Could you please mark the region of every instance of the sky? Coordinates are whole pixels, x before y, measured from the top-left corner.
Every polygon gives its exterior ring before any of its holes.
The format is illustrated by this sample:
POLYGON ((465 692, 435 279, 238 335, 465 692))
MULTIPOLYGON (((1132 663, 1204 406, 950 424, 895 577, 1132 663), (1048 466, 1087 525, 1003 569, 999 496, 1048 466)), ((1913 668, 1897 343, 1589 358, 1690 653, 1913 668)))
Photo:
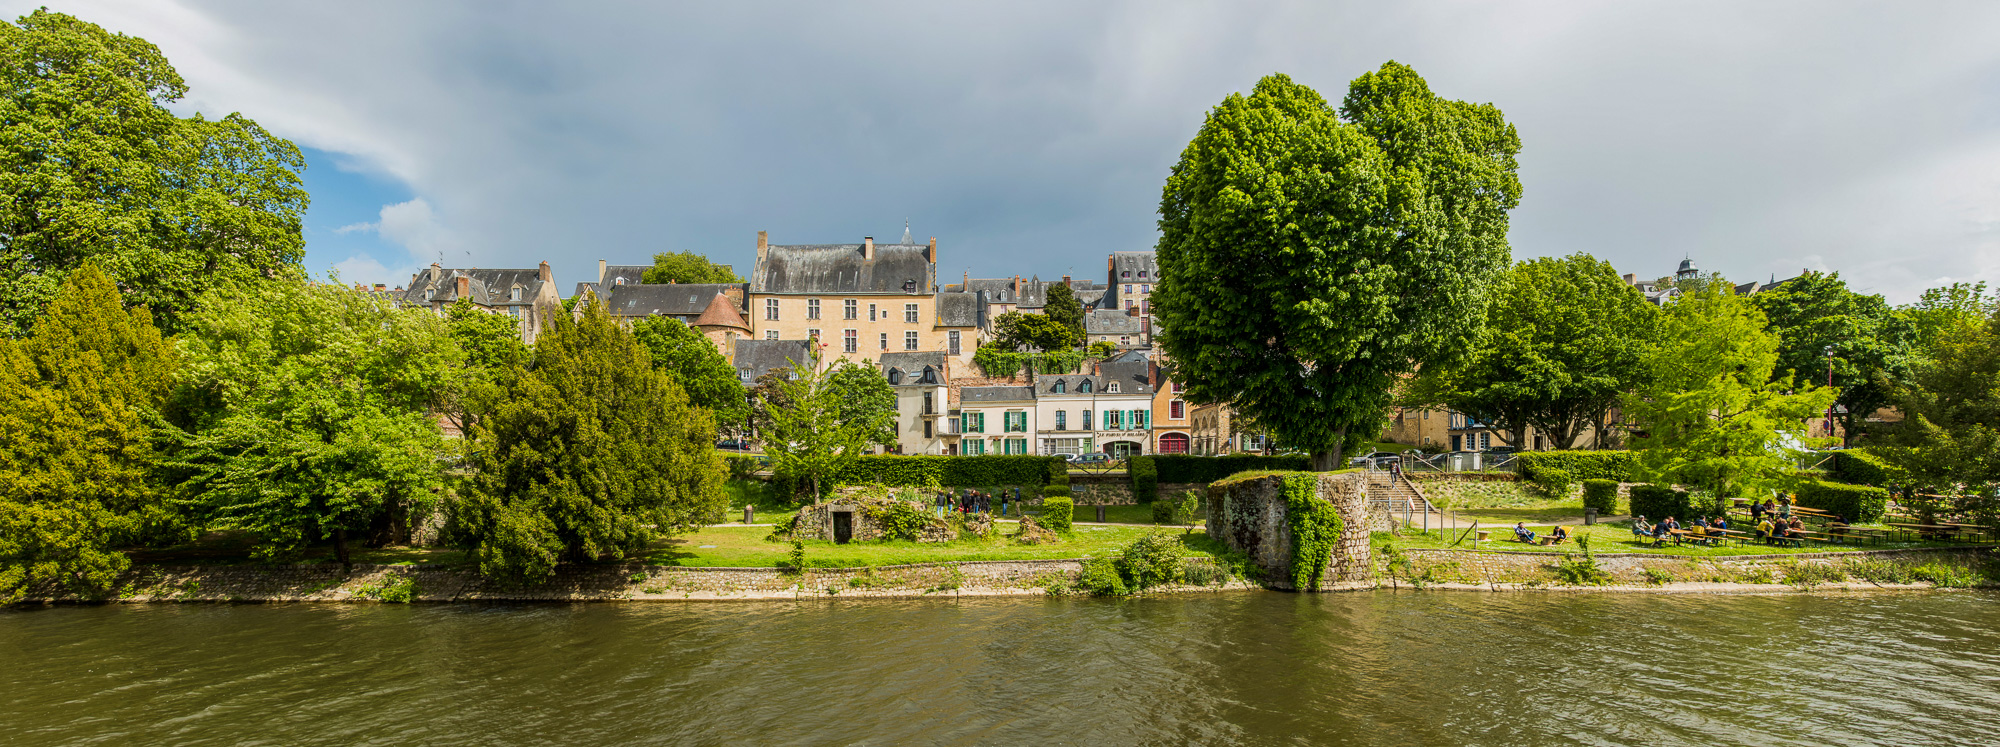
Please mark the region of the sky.
POLYGON ((1837 270, 1855 288, 1902 303, 1941 283, 2000 279, 2000 2, 1313 2, 788 3, 253 2, 0 0, 11 18, 43 5, 156 43, 191 86, 177 113, 245 114, 305 150, 312 207, 306 218, 307 270, 357 282, 406 283, 418 266, 531 267, 548 260, 563 290, 595 278, 597 260, 644 265, 655 251, 696 251, 748 273, 759 229, 775 243, 858 243, 862 237, 939 239, 941 277, 1103 276, 1106 253, 1152 248, 1161 184, 1210 107, 1279 71, 1337 101, 1350 80, 1392 59, 1413 66, 1441 96, 1497 105, 1520 130, 1523 194, 1509 237, 1516 259, 1587 252, 1646 279, 1669 274, 1684 257, 1738 281, 1837 270))

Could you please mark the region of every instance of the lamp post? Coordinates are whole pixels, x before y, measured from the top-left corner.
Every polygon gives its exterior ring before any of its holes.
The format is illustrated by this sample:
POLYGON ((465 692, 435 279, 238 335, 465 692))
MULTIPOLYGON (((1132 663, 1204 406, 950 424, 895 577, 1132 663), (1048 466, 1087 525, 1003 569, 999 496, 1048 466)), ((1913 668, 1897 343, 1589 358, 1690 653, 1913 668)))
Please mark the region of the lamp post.
MULTIPOLYGON (((1827 387, 1831 388, 1833 384, 1831 365, 1833 360, 1833 346, 1829 345, 1823 349, 1826 359, 1827 387)), ((1825 426, 1826 435, 1831 439, 1833 432, 1834 404, 1830 402, 1826 413, 1825 426)))

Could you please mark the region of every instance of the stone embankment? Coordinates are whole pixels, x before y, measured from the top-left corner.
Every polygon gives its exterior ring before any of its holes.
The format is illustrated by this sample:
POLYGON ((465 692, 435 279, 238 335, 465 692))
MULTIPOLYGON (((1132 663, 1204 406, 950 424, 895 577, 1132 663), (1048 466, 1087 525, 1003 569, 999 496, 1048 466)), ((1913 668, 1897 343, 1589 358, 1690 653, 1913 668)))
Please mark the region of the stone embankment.
POLYGON ((1595 553, 1594 566, 1603 575, 1586 584, 1564 575, 1563 562, 1581 562, 1581 556, 1544 553, 1417 549, 1374 555, 1377 587, 1458 589, 1496 591, 1543 590, 1733 593, 1934 588, 1934 584, 1921 578, 1951 575, 1975 585, 1992 585, 1991 571, 2000 567, 2000 546, 1967 546, 1945 548, 1705 557, 1626 553, 1595 553))

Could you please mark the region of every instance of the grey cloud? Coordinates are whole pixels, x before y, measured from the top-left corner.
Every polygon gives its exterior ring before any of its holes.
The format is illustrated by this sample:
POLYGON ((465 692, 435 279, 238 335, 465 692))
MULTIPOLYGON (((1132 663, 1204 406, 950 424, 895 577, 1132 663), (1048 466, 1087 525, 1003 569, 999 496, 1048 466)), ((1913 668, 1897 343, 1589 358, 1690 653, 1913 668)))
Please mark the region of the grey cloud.
POLYGON ((1288 73, 1337 100, 1347 81, 1391 58, 1413 64, 1443 96, 1497 103, 1522 130, 1525 197, 1511 238, 1518 257, 1588 251, 1640 275, 1665 275, 1684 254, 1737 278, 1784 276, 1818 262, 1900 302, 1939 278, 2000 280, 2000 239, 1991 205, 2000 204, 2000 87, 2000 6, 1974 3, 1263 4, 1017 3, 982 8, 910 3, 736 3, 728 5, 413 3, 291 5, 196 1, 189 18, 86 3, 52 5, 159 42, 190 79, 195 107, 243 112, 301 142, 345 152, 408 181, 442 226, 481 266, 528 266, 548 258, 567 279, 594 272, 596 258, 637 263, 658 249, 697 250, 746 266, 759 228, 783 243, 898 236, 906 216, 920 236, 939 236, 947 274, 1095 274, 1106 252, 1151 246, 1159 184, 1210 106, 1273 70, 1288 73))

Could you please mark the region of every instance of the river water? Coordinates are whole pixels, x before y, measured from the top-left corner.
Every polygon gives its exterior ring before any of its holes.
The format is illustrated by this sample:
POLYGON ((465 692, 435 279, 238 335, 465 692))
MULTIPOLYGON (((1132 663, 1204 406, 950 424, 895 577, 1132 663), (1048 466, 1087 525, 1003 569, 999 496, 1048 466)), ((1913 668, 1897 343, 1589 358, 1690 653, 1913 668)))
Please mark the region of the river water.
POLYGON ((1013 598, 747 603, 603 603, 537 606, 288 604, 254 605, 159 604, 0 610, 0 744, 1188 744, 1884 744, 1993 744, 2000 740, 2000 595, 1986 592, 1744 596, 1383 591, 1339 594, 1229 593, 1124 600, 1013 598))

